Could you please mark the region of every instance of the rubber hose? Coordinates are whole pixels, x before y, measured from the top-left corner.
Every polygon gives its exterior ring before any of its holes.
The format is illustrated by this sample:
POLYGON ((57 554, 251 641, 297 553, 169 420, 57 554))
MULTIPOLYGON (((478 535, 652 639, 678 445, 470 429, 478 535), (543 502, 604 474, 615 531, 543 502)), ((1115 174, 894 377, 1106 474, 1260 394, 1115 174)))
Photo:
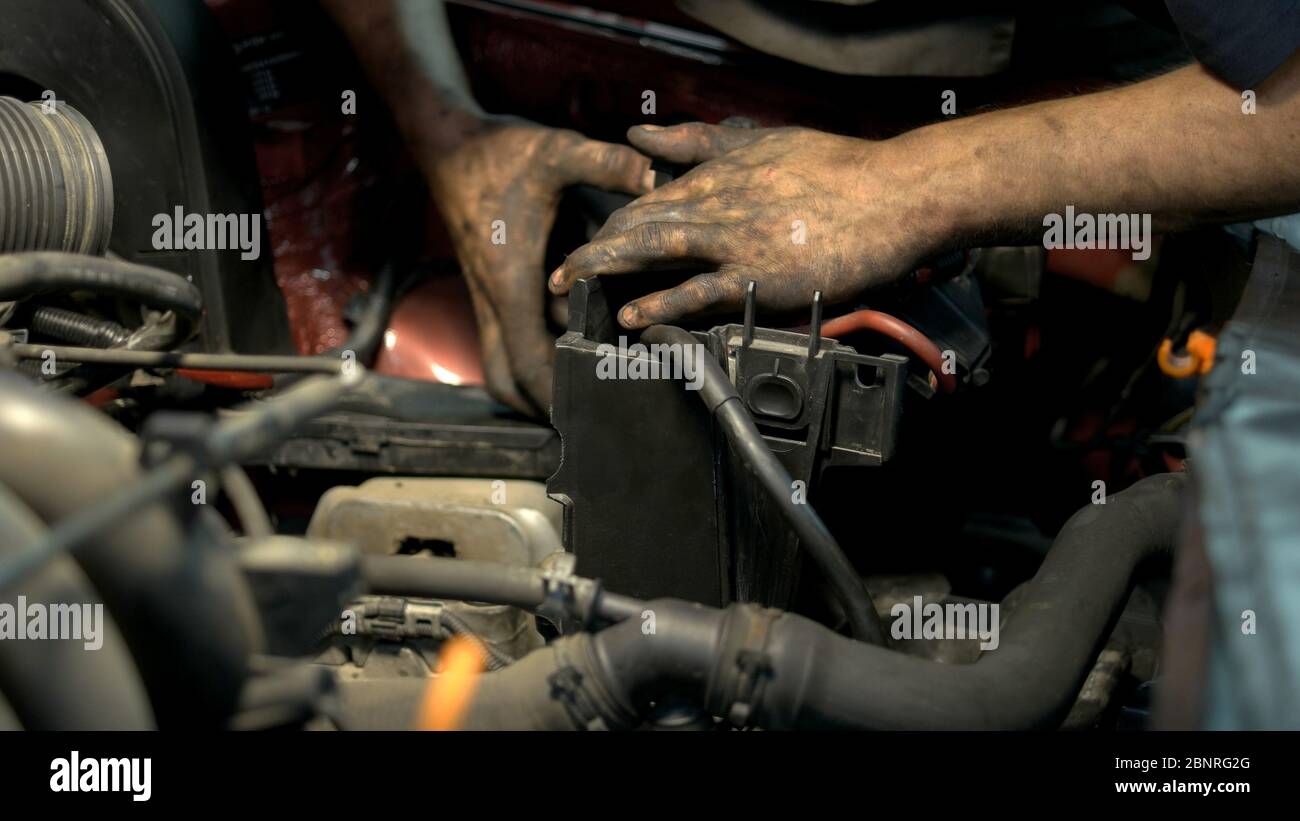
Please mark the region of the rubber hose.
MULTIPOLYGON (((545 573, 541 569, 472 560, 436 557, 376 556, 362 556, 362 575, 372 593, 388 595, 507 605, 530 611, 536 611, 545 601, 545 573)), ((590 607, 597 618, 611 622, 622 621, 641 612, 645 603, 635 598, 604 592, 593 580, 574 577, 575 597, 593 601, 590 607)))
POLYGON ((1185 484, 1183 473, 1151 476, 1100 503, 1083 508, 1067 522, 1001 631, 999 646, 972 664, 941 664, 910 655, 857 646, 800 617, 785 614, 772 625, 771 664, 788 675, 769 682, 759 717, 764 727, 911 729, 1042 729, 1058 727, 1069 711, 1125 605, 1136 566, 1147 557, 1171 551, 1179 535, 1185 484))
POLYGON ((191 322, 198 318, 202 309, 202 298, 197 287, 180 275, 157 268, 117 259, 51 251, 36 251, 0 255, 0 300, 16 300, 54 292, 87 291, 134 300, 160 310, 170 310, 191 322))

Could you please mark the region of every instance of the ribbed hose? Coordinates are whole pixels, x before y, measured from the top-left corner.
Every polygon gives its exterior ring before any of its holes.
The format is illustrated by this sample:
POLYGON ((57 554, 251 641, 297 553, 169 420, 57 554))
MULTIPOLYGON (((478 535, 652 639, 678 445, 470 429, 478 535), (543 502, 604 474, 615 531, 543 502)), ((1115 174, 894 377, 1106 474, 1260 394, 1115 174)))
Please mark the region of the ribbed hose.
POLYGON ((24 103, 11 97, 0 97, 0 252, 50 250, 100 255, 107 249, 113 218, 113 189, 108 160, 98 136, 88 121, 68 104, 58 101, 24 103))

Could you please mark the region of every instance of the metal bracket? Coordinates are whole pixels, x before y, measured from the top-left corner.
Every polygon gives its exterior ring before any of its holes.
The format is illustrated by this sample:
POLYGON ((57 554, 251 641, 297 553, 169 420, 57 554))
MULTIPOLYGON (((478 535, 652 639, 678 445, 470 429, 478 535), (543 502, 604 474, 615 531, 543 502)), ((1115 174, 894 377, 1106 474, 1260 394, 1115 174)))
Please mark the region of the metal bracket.
POLYGON ((538 609, 538 614, 555 624, 564 633, 571 624, 577 605, 576 585, 578 580, 575 575, 576 557, 573 553, 557 553, 548 559, 548 566, 543 573, 543 600, 538 609))

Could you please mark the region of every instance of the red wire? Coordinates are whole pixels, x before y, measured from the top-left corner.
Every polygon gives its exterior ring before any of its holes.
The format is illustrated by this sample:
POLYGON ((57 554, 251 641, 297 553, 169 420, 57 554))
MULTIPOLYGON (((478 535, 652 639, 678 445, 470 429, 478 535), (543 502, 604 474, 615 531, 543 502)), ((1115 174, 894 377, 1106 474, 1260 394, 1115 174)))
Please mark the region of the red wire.
POLYGON ((268 374, 248 372, 217 371, 213 370, 178 368, 175 374, 194 380, 216 386, 239 390, 259 390, 271 388, 274 383, 272 377, 268 374))
POLYGON ((955 373, 945 373, 943 367, 943 355, 939 348, 927 337, 912 326, 893 316, 875 310, 859 310, 828 321, 821 327, 822 336, 836 338, 860 330, 870 330, 889 337, 900 343, 920 359, 931 369, 939 389, 946 393, 953 393, 958 385, 955 373))

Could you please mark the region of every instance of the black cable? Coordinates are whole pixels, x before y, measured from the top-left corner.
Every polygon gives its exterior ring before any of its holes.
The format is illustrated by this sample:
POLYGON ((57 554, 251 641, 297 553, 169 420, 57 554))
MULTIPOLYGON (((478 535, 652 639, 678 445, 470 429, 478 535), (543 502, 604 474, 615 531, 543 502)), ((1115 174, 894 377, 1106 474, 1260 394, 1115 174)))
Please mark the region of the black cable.
POLYGON ((377 273, 367 294, 367 300, 360 317, 353 327, 348 339, 337 350, 352 350, 359 362, 368 367, 372 365, 387 328, 397 290, 396 265, 390 261, 382 266, 377 273))
POLYGON ((480 636, 457 614, 444 606, 439 615, 440 622, 449 632, 466 640, 473 644, 481 655, 488 670, 492 671, 502 669, 513 663, 514 659, 489 644, 480 636))
MULTIPOLYGON (((695 358, 702 370, 702 382, 699 394, 723 430, 730 444, 745 465, 750 469, 798 535, 801 544, 819 568, 845 612, 855 638, 884 646, 885 635, 871 598, 860 576, 811 505, 794 503, 791 492, 792 480, 784 466, 768 447, 727 376, 712 356, 700 356, 695 358)), ((643 341, 681 347, 701 345, 692 334, 680 328, 657 325, 646 329, 642 334, 643 341)))
MULTIPOLYGON (((396 272, 396 264, 390 261, 380 268, 366 294, 367 300, 360 317, 346 340, 336 347, 309 358, 327 362, 339 362, 344 351, 352 351, 357 363, 370 368, 373 363, 383 339, 398 291, 396 272)), ((276 391, 287 389, 302 379, 299 373, 288 372, 276 381, 276 391)))

